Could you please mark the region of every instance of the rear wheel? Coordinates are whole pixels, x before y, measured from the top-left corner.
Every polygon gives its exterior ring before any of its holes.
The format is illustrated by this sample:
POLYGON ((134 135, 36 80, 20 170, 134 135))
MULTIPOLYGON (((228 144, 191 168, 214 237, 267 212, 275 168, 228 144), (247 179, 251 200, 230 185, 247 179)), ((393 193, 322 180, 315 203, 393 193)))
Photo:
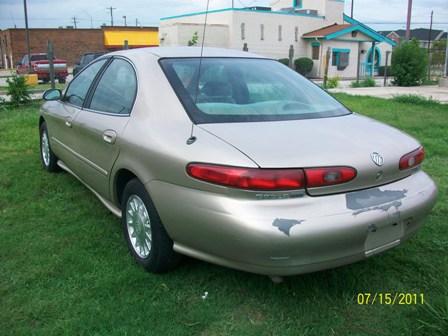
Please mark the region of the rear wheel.
POLYGON ((122 221, 123 231, 130 251, 137 263, 141 265, 148 271, 155 273, 159 273, 166 272, 174 268, 178 264, 180 257, 173 249, 173 243, 162 224, 159 216, 150 197, 142 183, 136 179, 132 179, 126 186, 123 193, 122 206, 122 221))
POLYGON ((58 158, 53 152, 50 145, 47 126, 44 121, 40 126, 39 132, 40 136, 40 153, 41 161, 43 168, 50 172, 55 172, 59 170, 59 166, 57 164, 58 158))

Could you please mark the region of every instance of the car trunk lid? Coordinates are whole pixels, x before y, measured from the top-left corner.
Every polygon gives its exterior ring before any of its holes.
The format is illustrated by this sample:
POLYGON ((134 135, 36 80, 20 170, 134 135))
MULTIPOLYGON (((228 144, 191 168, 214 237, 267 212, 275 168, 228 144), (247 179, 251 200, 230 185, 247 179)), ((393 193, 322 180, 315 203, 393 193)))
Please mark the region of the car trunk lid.
POLYGON ((267 122, 203 124, 199 126, 220 138, 238 149, 254 161, 261 168, 302 168, 344 166, 356 168, 357 174, 353 180, 342 184, 307 189, 310 195, 320 195, 361 189, 381 185, 410 175, 409 170, 403 171, 399 169, 399 161, 402 156, 418 148, 419 144, 415 139, 392 127, 388 126, 366 117, 355 114, 345 116, 313 119, 267 122))

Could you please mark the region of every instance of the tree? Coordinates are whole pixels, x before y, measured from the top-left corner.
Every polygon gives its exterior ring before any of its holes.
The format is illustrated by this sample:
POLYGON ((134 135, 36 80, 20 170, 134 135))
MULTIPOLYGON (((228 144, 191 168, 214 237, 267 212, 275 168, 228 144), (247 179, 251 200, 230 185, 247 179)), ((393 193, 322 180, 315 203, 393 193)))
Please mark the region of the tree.
POLYGON ((191 39, 191 40, 188 41, 188 46, 193 46, 197 45, 198 41, 198 33, 197 31, 195 32, 194 33, 191 39))
POLYGON ((392 71, 394 78, 394 84, 401 86, 411 86, 420 85, 426 77, 428 60, 426 49, 420 48, 417 40, 413 39, 413 40, 404 42, 395 48, 392 55, 392 71))

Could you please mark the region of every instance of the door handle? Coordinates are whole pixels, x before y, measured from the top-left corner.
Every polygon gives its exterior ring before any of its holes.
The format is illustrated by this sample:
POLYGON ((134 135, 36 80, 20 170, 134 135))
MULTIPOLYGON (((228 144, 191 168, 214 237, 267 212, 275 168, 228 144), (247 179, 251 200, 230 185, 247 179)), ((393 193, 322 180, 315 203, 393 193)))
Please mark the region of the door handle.
POLYGON ((72 127, 72 121, 71 117, 67 117, 66 119, 65 117, 65 125, 70 128, 72 127))
POLYGON ((116 140, 117 136, 116 132, 112 130, 107 130, 103 132, 103 139, 106 143, 110 144, 114 144, 116 140))

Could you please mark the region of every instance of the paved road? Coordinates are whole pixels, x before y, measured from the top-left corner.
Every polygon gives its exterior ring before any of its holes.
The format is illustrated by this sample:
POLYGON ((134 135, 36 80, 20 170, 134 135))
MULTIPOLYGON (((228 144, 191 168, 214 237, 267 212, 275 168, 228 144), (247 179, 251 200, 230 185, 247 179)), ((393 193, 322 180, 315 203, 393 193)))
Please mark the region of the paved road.
POLYGON ((445 104, 448 104, 448 87, 430 86, 406 87, 395 87, 380 87, 358 88, 344 88, 330 89, 329 92, 340 92, 349 94, 353 95, 370 96, 381 98, 389 99, 395 96, 400 95, 417 95, 425 97, 429 99, 433 99, 445 104))

